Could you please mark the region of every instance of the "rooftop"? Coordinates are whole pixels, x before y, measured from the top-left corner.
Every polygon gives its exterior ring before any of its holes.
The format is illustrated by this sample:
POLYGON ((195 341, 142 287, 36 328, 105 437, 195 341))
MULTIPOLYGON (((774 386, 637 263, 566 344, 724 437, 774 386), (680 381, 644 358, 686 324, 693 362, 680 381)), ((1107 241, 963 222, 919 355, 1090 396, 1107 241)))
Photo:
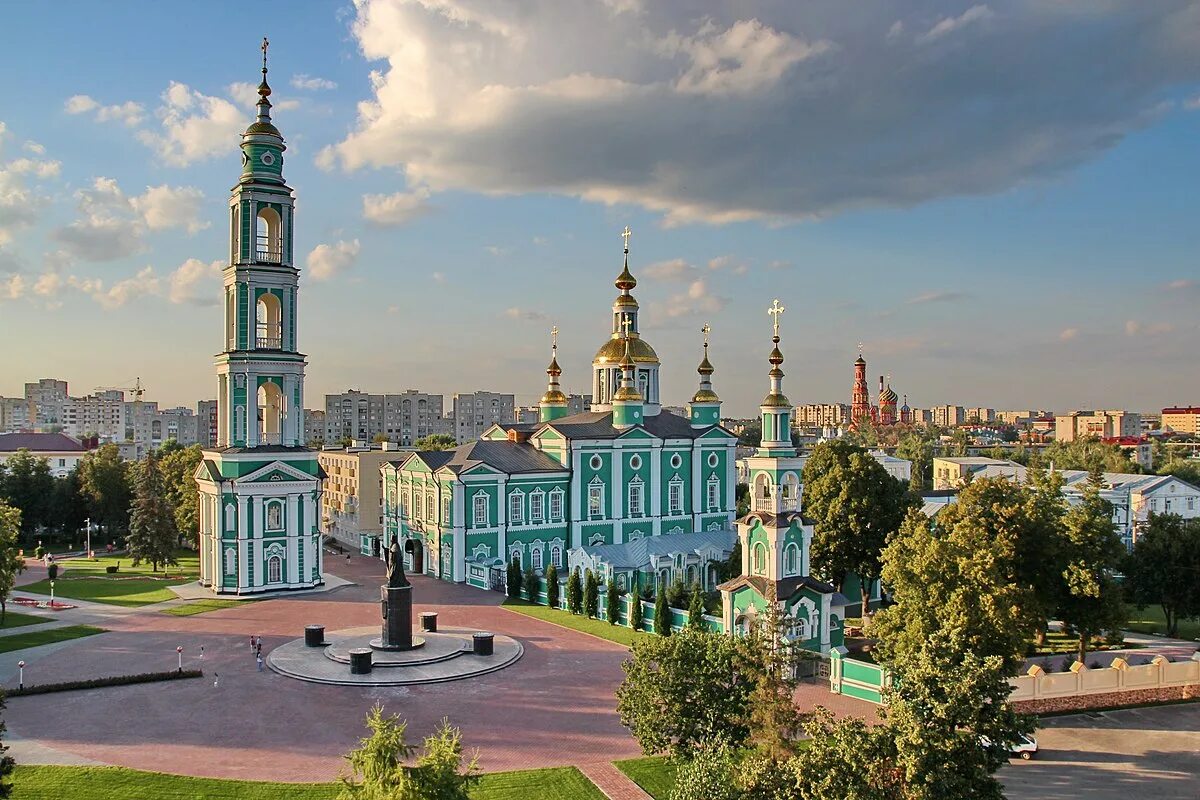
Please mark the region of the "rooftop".
POLYGON ((35 452, 83 452, 87 450, 79 440, 61 433, 9 433, 0 435, 0 452, 15 452, 22 449, 26 449, 35 452))

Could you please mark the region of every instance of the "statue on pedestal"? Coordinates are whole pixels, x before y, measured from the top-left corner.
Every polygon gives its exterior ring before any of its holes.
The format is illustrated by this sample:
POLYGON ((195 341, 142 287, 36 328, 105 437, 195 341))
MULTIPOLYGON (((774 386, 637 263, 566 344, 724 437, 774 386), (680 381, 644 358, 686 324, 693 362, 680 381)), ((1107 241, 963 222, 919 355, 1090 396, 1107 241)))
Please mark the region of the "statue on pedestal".
POLYGON ((412 586, 404 573, 403 556, 398 540, 395 534, 385 554, 386 582, 380 589, 381 600, 382 634, 380 638, 371 640, 370 645, 378 650, 409 650, 422 645, 425 641, 419 637, 412 637, 412 586))

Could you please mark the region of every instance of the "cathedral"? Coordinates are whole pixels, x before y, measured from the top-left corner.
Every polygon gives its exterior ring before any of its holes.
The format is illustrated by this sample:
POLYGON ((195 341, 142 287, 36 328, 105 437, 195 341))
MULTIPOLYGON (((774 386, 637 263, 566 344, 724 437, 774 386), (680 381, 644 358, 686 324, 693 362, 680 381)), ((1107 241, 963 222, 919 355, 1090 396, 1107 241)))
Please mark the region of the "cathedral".
POLYGON ((306 357, 297 350, 298 271, 293 260, 294 196, 282 177, 284 139, 271 120, 271 90, 267 82, 267 43, 264 39, 262 81, 258 88, 257 118, 242 135, 242 173, 231 194, 229 206, 229 265, 224 268, 224 349, 217 357, 218 436, 215 448, 206 449, 195 476, 199 493, 199 554, 201 583, 219 594, 244 594, 293 589, 309 589, 323 584, 319 513, 322 475, 315 453, 304 446, 303 388, 306 357))
POLYGON ((860 353, 854 364, 854 381, 852 387, 850 414, 851 428, 867 423, 883 426, 889 426, 897 424, 911 424, 913 420, 912 412, 905 397, 903 405, 897 409, 900 398, 890 385, 890 380, 885 384, 884 376, 879 376, 879 385, 878 406, 872 406, 866 376, 867 363, 862 354, 860 345, 860 353))

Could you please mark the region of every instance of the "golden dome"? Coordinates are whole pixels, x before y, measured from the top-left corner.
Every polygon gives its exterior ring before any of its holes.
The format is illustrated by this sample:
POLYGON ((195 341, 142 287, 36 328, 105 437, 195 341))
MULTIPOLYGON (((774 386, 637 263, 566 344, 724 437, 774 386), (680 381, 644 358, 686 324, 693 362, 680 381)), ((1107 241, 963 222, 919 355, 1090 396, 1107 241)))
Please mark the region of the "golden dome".
POLYGON ((764 407, 792 407, 787 397, 782 394, 769 393, 764 399, 760 405, 764 407))
POLYGON ((643 396, 637 388, 633 387, 621 387, 615 393, 613 397, 613 402, 622 401, 627 401, 638 402, 643 400, 643 396))
MULTIPOLYGON (((619 364, 625 352, 625 339, 621 337, 613 337, 598 350, 593 360, 593 364, 619 364)), ((635 363, 650 364, 660 364, 659 360, 653 348, 643 340, 637 337, 631 337, 629 341, 629 348, 632 359, 635 363)))
POLYGON ((639 307, 639 305, 635 298, 631 295, 621 294, 623 295, 618 295, 614 302, 614 306, 630 306, 635 308, 639 307))
POLYGON ((711 375, 716 371, 709 361, 706 354, 696 371, 701 375, 711 375))
POLYGON ((547 405, 565 405, 569 403, 567 396, 561 390, 549 390, 541 397, 540 404, 547 405))
POLYGON ((561 375, 562 371, 557 362, 556 357, 552 357, 552 360, 546 371, 548 375, 555 376, 561 375))
POLYGON ((710 389, 701 389, 696 392, 691 401, 693 403, 699 403, 720 402, 718 395, 710 389))
POLYGON ((885 390, 880 397, 880 404, 888 404, 895 405, 898 400, 898 395, 893 391, 889 385, 885 390))

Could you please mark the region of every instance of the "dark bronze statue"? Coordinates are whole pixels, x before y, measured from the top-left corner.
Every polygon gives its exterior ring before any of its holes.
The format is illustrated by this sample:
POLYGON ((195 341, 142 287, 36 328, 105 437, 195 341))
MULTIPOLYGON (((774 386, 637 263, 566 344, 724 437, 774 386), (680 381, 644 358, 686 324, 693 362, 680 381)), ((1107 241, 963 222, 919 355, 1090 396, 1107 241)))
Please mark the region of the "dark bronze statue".
POLYGON ((387 581, 385 586, 393 588, 405 587, 410 585, 404 572, 403 557, 397 536, 393 535, 391 543, 386 552, 385 560, 387 581))

